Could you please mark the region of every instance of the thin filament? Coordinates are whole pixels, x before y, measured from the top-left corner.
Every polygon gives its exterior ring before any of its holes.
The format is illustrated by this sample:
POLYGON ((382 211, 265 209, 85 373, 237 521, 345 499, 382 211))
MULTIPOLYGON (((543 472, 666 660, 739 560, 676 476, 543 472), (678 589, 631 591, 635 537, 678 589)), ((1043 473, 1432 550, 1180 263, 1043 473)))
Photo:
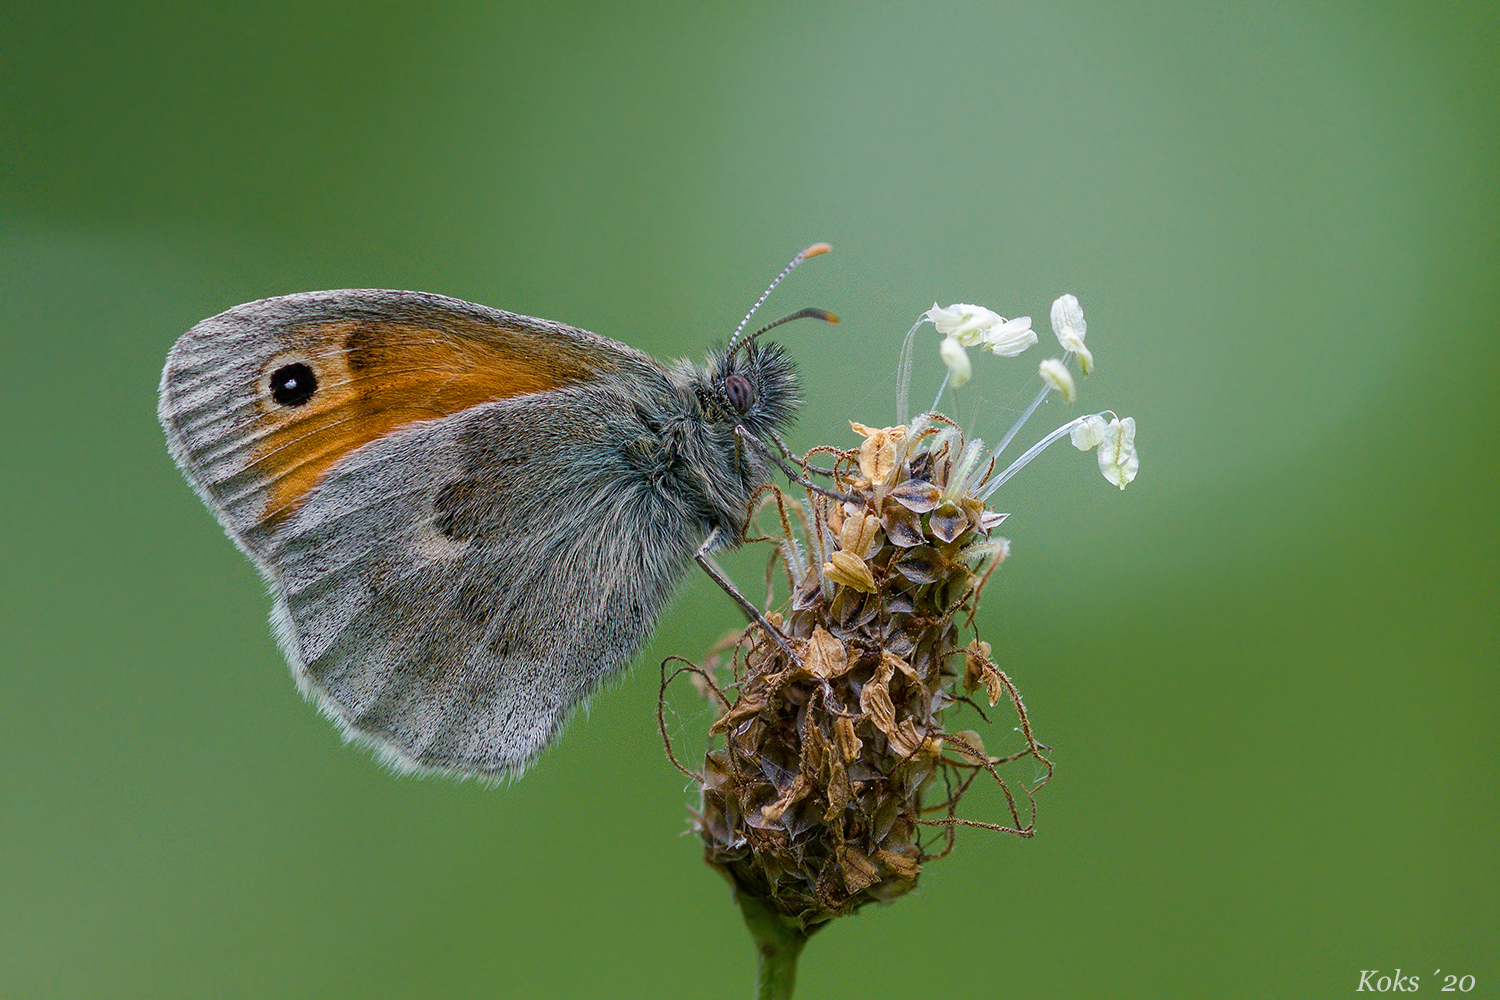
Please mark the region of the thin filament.
POLYGON ((913 353, 914 341, 917 331, 926 319, 925 315, 916 321, 905 336, 898 366, 898 384, 896 412, 896 425, 906 425, 909 415, 909 401, 910 385, 913 367, 913 353))

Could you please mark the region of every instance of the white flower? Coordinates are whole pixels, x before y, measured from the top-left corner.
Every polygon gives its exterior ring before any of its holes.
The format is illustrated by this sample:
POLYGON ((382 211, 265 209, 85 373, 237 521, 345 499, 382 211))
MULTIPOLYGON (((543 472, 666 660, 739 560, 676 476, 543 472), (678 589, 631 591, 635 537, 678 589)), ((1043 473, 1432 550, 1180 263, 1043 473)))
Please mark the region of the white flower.
POLYGON ((1005 320, 983 333, 983 345, 993 353, 999 356, 1012 357, 1021 353, 1039 340, 1031 327, 1031 318, 1027 316, 1005 320))
POLYGON ((965 347, 973 347, 979 345, 985 333, 993 327, 1004 322, 1002 317, 985 307, 966 303, 955 303, 945 308, 939 307, 935 302, 933 307, 923 316, 934 324, 940 334, 954 338, 965 347))
POLYGON ((1076 400, 1076 386, 1072 377, 1066 366, 1059 360, 1055 358, 1047 358, 1040 362, 1039 369, 1040 376, 1054 389, 1060 392, 1066 402, 1070 404, 1076 400))
POLYGON ((1136 428, 1134 418, 1114 418, 1104 430, 1104 437, 1098 448, 1098 459, 1101 472, 1107 480, 1122 489, 1135 478, 1139 467, 1139 461, 1134 442, 1136 428))
POLYGON ((955 388, 961 387, 970 379, 972 371, 969 359, 962 343, 953 336, 945 336, 940 345, 940 356, 950 371, 951 385, 955 388))
MULTIPOLYGON (((1107 423, 1102 414, 1094 414, 1072 421, 1070 435, 1073 445, 1083 452, 1097 447, 1100 471, 1108 481, 1122 489, 1135 478, 1139 467, 1139 458, 1134 446, 1135 430, 1135 419, 1114 417, 1107 423)), ((1062 428, 1053 434, 1061 433, 1062 428)))
POLYGON ((978 346, 985 332, 1003 322, 1003 318, 985 307, 966 303, 955 303, 946 308, 939 307, 936 302, 925 315, 943 336, 952 338, 965 347, 978 346))
POLYGON ((1083 374, 1091 373, 1093 366, 1092 354, 1085 345, 1086 323, 1082 309, 1076 297, 1071 294, 1065 294, 1054 301, 1051 310, 1051 325, 1063 350, 1077 354, 1083 374))
POLYGON ((1108 425, 1102 416, 1095 414, 1087 417, 1074 426, 1070 434, 1072 444, 1080 451, 1087 451, 1098 446, 1105 438, 1105 431, 1108 425))

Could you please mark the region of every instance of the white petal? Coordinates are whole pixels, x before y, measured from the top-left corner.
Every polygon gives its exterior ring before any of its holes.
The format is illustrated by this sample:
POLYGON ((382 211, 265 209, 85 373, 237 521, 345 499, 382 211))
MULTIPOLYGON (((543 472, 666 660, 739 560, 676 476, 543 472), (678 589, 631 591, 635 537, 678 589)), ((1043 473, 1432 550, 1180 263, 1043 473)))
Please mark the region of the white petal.
POLYGON ((1051 310, 1051 324, 1059 343, 1065 351, 1070 351, 1078 355, 1082 371, 1086 374, 1092 371, 1093 365, 1092 354, 1084 344, 1086 332, 1086 323, 1082 309, 1076 297, 1071 294, 1065 294, 1054 301, 1051 310))
POLYGON ((1051 323, 1054 331, 1060 339, 1067 333, 1075 335, 1081 341, 1086 333, 1086 324, 1083 312, 1077 298, 1071 294, 1065 294, 1054 301, 1051 310, 1051 323))
POLYGON ((935 304, 924 316, 932 321, 940 334, 954 337, 965 347, 977 346, 986 331, 1003 322, 1002 317, 985 307, 967 303, 955 303, 942 309, 935 304))
POLYGON ((972 371, 970 362, 964 348, 958 340, 951 336, 946 336, 940 344, 940 355, 951 374, 950 380, 953 387, 957 388, 963 385, 970 379, 972 371))
POLYGON ((1039 374, 1052 388, 1060 392, 1066 402, 1073 403, 1076 398, 1076 386, 1070 372, 1062 362, 1054 357, 1042 360, 1039 366, 1039 374))
POLYGON ((1017 317, 1002 322, 985 333, 983 340, 986 347, 993 353, 1000 356, 1011 357, 1016 356, 1038 342, 1037 336, 1031 328, 1031 317, 1017 317))
POLYGON ((944 309, 934 302, 933 307, 923 314, 925 319, 931 322, 941 330, 940 324, 951 324, 957 321, 958 315, 949 309, 944 309))
POLYGON ((1098 446, 1105 438, 1105 431, 1108 425, 1102 416, 1096 414, 1088 417, 1081 423, 1075 426, 1070 433, 1071 442, 1079 451, 1086 451, 1098 446))
POLYGON ((1134 479, 1138 471, 1139 461, 1134 443, 1136 427, 1134 419, 1127 417, 1122 420, 1118 418, 1111 421, 1104 433, 1104 439, 1098 449, 1098 459, 1101 472, 1107 480, 1122 489, 1134 479))

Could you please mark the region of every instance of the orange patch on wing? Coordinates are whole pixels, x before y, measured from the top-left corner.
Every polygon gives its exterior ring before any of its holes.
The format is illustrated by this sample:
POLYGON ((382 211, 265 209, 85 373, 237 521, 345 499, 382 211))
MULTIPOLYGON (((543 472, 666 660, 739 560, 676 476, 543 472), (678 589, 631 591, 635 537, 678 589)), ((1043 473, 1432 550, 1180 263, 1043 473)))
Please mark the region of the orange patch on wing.
POLYGON ((263 374, 258 388, 262 419, 270 425, 257 442, 252 461, 264 474, 268 486, 263 518, 272 523, 291 514, 333 464, 359 447, 412 423, 448 416, 484 402, 566 386, 592 379, 600 368, 600 358, 584 346, 455 317, 449 329, 384 321, 342 320, 303 328, 292 338, 295 346, 263 374), (281 406, 270 397, 269 380, 277 365, 296 361, 310 365, 317 380, 317 391, 301 406, 281 406))

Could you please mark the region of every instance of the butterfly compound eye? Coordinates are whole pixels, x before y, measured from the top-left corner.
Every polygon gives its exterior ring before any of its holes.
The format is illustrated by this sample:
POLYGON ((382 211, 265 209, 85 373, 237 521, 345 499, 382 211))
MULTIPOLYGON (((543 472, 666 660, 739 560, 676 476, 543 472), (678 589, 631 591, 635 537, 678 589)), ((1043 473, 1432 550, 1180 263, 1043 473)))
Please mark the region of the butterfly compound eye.
POLYGON ((312 397, 317 388, 317 380, 311 368, 304 363, 298 362, 279 367, 271 376, 270 381, 271 394, 277 404, 291 407, 303 405, 312 397))
POLYGON ((731 374, 726 377, 724 384, 724 390, 731 404, 738 413, 743 414, 748 412, 754 405, 756 401, 756 393, 753 384, 744 376, 737 374, 731 374))

